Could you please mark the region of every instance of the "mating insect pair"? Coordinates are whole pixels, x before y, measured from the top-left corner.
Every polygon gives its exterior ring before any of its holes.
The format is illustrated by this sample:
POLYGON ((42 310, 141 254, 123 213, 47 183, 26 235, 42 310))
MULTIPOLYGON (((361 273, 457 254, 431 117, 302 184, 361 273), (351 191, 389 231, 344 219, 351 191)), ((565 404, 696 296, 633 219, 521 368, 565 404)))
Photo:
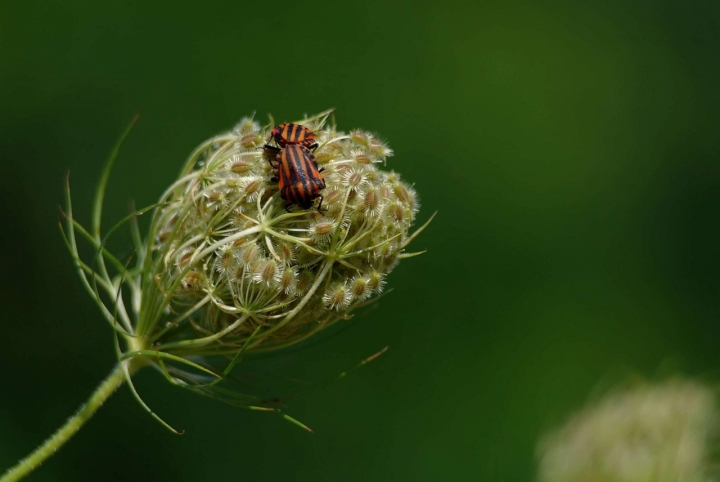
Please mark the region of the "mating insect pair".
POLYGON ((320 191, 325 188, 325 182, 320 173, 324 170, 319 168, 312 151, 318 147, 315 134, 308 128, 298 124, 284 123, 275 127, 271 132, 269 141, 273 139, 280 147, 275 147, 268 144, 264 145, 264 155, 271 165, 274 175, 271 181, 277 181, 281 197, 286 203, 286 208, 295 203, 304 209, 310 208, 315 198, 321 198, 318 207, 319 212, 322 205, 323 197, 320 191))

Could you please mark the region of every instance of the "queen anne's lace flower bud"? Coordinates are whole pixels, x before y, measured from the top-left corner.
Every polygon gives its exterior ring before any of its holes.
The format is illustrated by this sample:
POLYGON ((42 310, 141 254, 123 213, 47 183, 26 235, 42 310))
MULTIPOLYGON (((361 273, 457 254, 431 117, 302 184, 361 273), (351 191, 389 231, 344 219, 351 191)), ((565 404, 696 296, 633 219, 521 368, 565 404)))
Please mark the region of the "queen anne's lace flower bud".
POLYGON ((396 174, 379 169, 393 152, 384 143, 368 132, 357 130, 347 134, 325 124, 328 112, 298 122, 316 133, 318 146, 314 153, 324 178, 322 213, 315 207, 304 210, 294 206, 287 211, 268 162, 263 156, 263 146, 273 126, 261 127, 251 119, 244 119, 231 131, 204 142, 191 156, 179 180, 169 189, 152 223, 154 270, 153 289, 147 290, 142 301, 158 308, 142 326, 142 335, 152 342, 156 349, 177 355, 234 353, 239 349, 273 349, 292 345, 338 321, 382 291, 385 277, 401 258, 409 256, 404 250, 413 237, 408 232, 418 210, 417 193, 396 174), (169 316, 182 320, 167 328, 163 320, 169 316), (158 296, 167 302, 154 302, 147 297, 158 296))
POLYGON ((341 320, 348 319, 351 312, 373 301, 383 290, 387 276, 400 260, 420 253, 405 253, 406 247, 430 221, 409 235, 419 207, 415 190, 395 173, 380 169, 393 151, 373 134, 358 129, 347 134, 326 123, 330 111, 297 122, 313 133, 312 144, 294 150, 293 163, 285 165, 286 178, 277 179, 278 169, 267 160, 268 153, 288 154, 269 140, 273 124, 262 127, 251 118, 242 119, 232 130, 204 141, 190 156, 177 179, 169 186, 156 205, 137 211, 104 234, 100 228, 104 191, 117 148, 107 163, 95 196, 91 229, 85 229, 73 218, 70 191, 67 187, 67 244, 84 285, 110 325, 125 342, 125 352, 118 343, 119 369, 127 375, 141 366, 154 365, 175 385, 244 407, 279 412, 262 399, 220 384, 246 353, 276 350, 300 343, 341 320), (292 187, 286 181, 299 168, 307 176, 313 153, 321 171, 311 170, 317 191, 305 191, 298 198, 302 206, 315 203, 307 209, 287 205, 278 188, 278 180, 298 194, 304 185, 292 187), (130 220, 137 255, 133 266, 108 251, 107 237, 130 220), (91 261, 80 259, 77 238, 88 240, 97 254, 91 261), (134 217, 153 210, 147 237, 143 240, 134 217))

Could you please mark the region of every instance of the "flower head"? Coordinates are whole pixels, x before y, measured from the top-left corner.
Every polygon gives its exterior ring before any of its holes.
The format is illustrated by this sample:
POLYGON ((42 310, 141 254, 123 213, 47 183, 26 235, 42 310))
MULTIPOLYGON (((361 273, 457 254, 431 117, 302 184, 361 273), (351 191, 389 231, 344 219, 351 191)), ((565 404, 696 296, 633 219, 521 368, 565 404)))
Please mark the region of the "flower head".
MULTIPOLYGON (((323 211, 293 208, 288 212, 269 171, 269 163, 262 157, 262 144, 256 140, 268 138, 272 125, 261 127, 250 119, 244 119, 232 131, 205 142, 188 162, 182 178, 162 201, 167 205, 158 211, 151 229, 157 233, 173 232, 160 243, 153 256, 161 260, 164 252, 177 251, 175 270, 168 270, 162 265, 157 266, 163 291, 169 294, 171 312, 179 310, 172 292, 179 287, 173 278, 191 269, 216 283, 197 284, 196 299, 211 298, 207 305, 191 315, 197 326, 212 333, 219 325, 207 316, 213 307, 247 321, 239 324, 238 329, 222 337, 223 347, 230 340, 242 341, 253 335, 249 348, 287 346, 319 326, 328 326, 381 290, 385 275, 396 265, 410 239, 408 229, 414 222, 418 204, 416 192, 394 172, 385 172, 376 166, 393 152, 374 135, 358 129, 346 135, 332 126, 325 128, 327 112, 298 122, 315 132, 319 147, 315 153, 324 163, 323 211), (243 269, 245 276, 212 277, 212 268, 222 272, 243 269), (325 306, 329 311, 319 320, 314 306, 325 306), (297 295, 278 304, 280 293, 297 295), (220 180, 233 179, 231 186, 220 180)), ((197 334, 187 333, 189 328, 166 331, 155 343, 160 347, 197 334)))
MULTIPOLYGON (((138 267, 120 272, 115 279, 99 279, 114 307, 102 307, 108 321, 124 335, 135 357, 152 350, 148 363, 157 363, 165 357, 198 368, 194 357, 223 355, 238 358, 241 353, 275 350, 294 345, 344 319, 352 311, 366 304, 382 291, 386 276, 401 259, 414 255, 404 250, 427 223, 413 234, 409 232, 418 211, 417 193, 396 174, 379 168, 393 152, 385 143, 366 131, 356 130, 346 134, 327 124, 329 111, 297 122, 316 133, 317 147, 313 154, 323 168, 322 212, 316 207, 305 209, 285 205, 263 149, 274 125, 261 126, 251 118, 245 118, 230 131, 206 140, 191 154, 178 179, 165 191, 154 212, 146 241, 139 248, 138 267)), ((207 388, 184 370, 169 372, 166 361, 159 365, 182 386, 203 391, 207 388)))

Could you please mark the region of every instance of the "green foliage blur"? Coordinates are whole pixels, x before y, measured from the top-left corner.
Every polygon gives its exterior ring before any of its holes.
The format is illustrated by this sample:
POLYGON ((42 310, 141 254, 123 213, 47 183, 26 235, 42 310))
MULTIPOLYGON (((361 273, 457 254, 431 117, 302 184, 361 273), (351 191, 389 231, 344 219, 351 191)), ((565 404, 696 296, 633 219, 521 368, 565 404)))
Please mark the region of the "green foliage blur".
MULTIPOLYGON (((415 186, 421 198, 420 224, 437 209, 440 214, 412 246, 428 253, 402 262, 388 279, 392 292, 342 332, 304 351, 273 359, 270 380, 288 366, 300 387, 332 377, 387 345, 389 352, 347 378, 288 401, 286 411, 315 430, 311 435, 273 415, 241 410, 173 388, 156 372, 139 373, 136 385, 150 407, 186 435, 173 436, 142 411, 124 386, 71 442, 29 478, 36 481, 217 480, 406 481, 533 480, 536 441, 542 432, 560 423, 600 385, 634 375, 652 378, 681 373, 716 380, 720 363, 718 215, 720 208, 720 3, 634 0, 550 1, 287 2, 51 1, 0 2, 0 413, 0 472, 30 451, 71 415, 115 364, 112 334, 77 278, 57 228, 64 178, 69 170, 77 217, 87 223, 94 188, 105 157, 135 112, 145 110, 124 146, 109 184, 104 221, 106 228, 127 214, 131 199, 139 207, 154 202, 196 145, 255 111, 260 122, 291 120, 335 106, 340 129, 362 128, 379 133, 397 153, 387 164, 415 186)), ((131 255, 129 236, 120 234, 112 247, 125 257, 131 255)))

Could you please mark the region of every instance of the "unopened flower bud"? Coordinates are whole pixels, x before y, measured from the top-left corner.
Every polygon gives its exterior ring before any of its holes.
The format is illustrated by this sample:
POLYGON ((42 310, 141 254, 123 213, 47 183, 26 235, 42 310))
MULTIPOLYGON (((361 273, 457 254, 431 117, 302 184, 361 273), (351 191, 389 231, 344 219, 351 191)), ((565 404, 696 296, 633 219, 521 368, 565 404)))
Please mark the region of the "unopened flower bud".
POLYGON ((323 302, 328 309, 336 311, 340 311, 346 309, 349 305, 353 298, 353 294, 344 283, 337 282, 330 286, 323 296, 323 302))
MULTIPOLYGON (((274 125, 261 126, 251 118, 244 118, 230 131, 206 140, 192 153, 175 182, 159 200, 139 259, 141 264, 96 283, 109 290, 114 304, 132 303, 102 310, 113 326, 121 325, 134 354, 153 352, 146 363, 155 364, 170 377, 177 377, 178 385, 197 390, 210 385, 188 373, 207 366, 196 362, 202 356, 207 365, 254 351, 271 351, 291 346, 344 319, 384 290, 385 277, 401 259, 416 254, 404 252, 417 233, 410 234, 418 209, 417 193, 397 173, 381 170, 382 164, 392 152, 385 142, 365 130, 343 132, 328 123, 329 111, 297 122, 318 140, 309 149, 324 169, 315 173, 317 193, 302 184, 288 187, 295 190, 291 200, 302 200, 302 205, 290 204, 287 190, 280 192, 281 180, 273 177, 278 157, 267 155, 284 148, 269 136, 274 125), (190 366, 176 371, 162 364, 183 362, 190 366)), ((97 276, 105 276, 105 267, 117 267, 119 257, 111 257, 97 276)), ((298 169, 293 163, 284 169, 298 169)), ((225 365, 216 370, 224 374, 225 365)))

